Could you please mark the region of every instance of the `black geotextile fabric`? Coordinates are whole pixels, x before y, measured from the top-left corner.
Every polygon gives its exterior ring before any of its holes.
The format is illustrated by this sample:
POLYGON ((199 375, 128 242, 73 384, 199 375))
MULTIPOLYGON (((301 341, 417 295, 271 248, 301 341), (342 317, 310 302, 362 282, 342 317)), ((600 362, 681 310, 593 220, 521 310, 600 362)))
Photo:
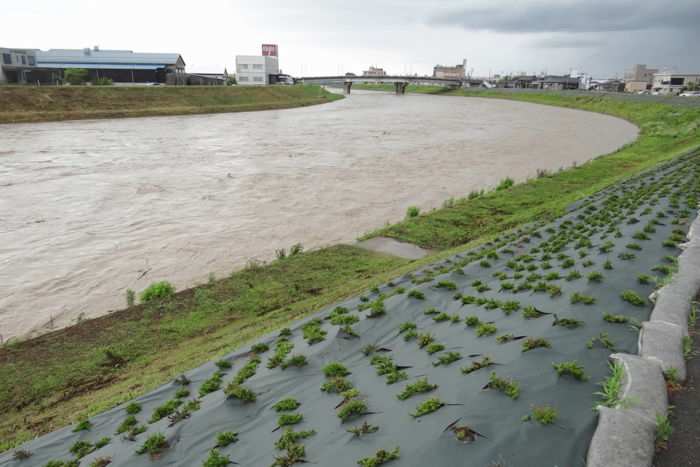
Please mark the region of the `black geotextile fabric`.
POLYGON ((638 333, 635 324, 647 319, 652 306, 647 297, 672 270, 691 220, 695 218, 700 176, 700 155, 687 156, 589 197, 553 223, 531 226, 387 284, 363 296, 348 300, 296 325, 289 336, 268 335, 255 350, 235 353, 224 358, 233 368, 221 370, 212 362, 186 374, 189 384, 176 381, 135 400, 142 410, 133 417, 147 431, 115 434, 128 416, 123 405, 91 419, 91 429, 74 433, 72 426, 39 438, 20 447, 32 456, 25 460, 14 460, 14 450, 0 456, 0 466, 46 465, 51 460, 71 461, 82 450, 82 467, 111 459, 111 466, 203 466, 222 432, 237 432, 237 441, 218 449, 219 463, 210 461, 209 466, 226 465, 226 458, 243 466, 291 465, 304 461, 321 466, 351 466, 383 449, 390 452, 399 447, 399 458, 389 464, 400 466, 465 466, 576 467, 585 465, 585 454, 596 424, 597 384, 608 376, 608 355, 614 351, 636 353, 638 333), (576 361, 585 370, 585 382, 556 372, 552 363, 576 361), (162 433, 168 446, 156 455, 136 454, 150 436, 162 433), (520 386, 516 399, 489 385, 491 374, 520 386), (396 395, 423 378, 436 389, 401 400, 396 395), (286 429, 316 432, 296 439, 285 450, 275 447, 286 429), (544 425, 528 414, 541 407, 552 407, 558 415, 553 424, 544 425), (324 376, 322 368, 332 362, 339 362, 351 373, 340 379, 324 376), (221 388, 199 398, 200 387, 218 371, 222 374, 221 388), (180 408, 154 423, 148 423, 157 408, 167 403, 180 408), (294 398, 300 405, 290 412, 277 412, 272 406, 284 398, 294 398), (276 431, 280 415, 303 415, 302 422, 276 431), (412 415, 421 403, 431 399, 435 411, 417 418, 412 415), (327 381, 341 389, 356 388, 344 396, 320 389, 327 381), (336 413, 355 407, 359 414, 343 423, 336 413), (285 369, 267 367, 277 348, 285 369), (366 424, 366 433, 357 436, 346 430, 366 424), (91 452, 94 443, 107 436, 109 443, 91 452), (246 387, 254 393, 256 401, 245 403, 246 387), (229 387, 229 399, 223 391, 235 377, 240 385, 229 387), (486 367, 469 372, 476 361, 486 367), (545 345, 524 352, 524 345, 545 345))

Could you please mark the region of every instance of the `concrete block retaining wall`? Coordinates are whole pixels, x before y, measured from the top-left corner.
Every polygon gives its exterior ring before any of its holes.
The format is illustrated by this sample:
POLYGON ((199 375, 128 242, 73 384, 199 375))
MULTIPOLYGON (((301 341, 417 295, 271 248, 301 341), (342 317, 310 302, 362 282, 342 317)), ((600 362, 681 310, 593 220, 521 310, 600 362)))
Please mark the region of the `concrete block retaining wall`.
POLYGON ((610 358, 622 364, 624 371, 623 386, 619 398, 622 402, 615 408, 600 407, 598 425, 588 450, 587 467, 651 467, 655 451, 656 421, 657 415, 666 415, 668 408, 667 391, 664 376, 665 372, 675 369, 680 380, 686 379, 686 366, 683 351, 683 340, 688 334, 688 321, 693 301, 700 290, 700 216, 693 223, 689 231, 687 244, 682 245, 683 251, 678 260, 678 271, 669 283, 654 295, 655 305, 648 322, 643 322, 639 338, 639 355, 615 354, 610 358))

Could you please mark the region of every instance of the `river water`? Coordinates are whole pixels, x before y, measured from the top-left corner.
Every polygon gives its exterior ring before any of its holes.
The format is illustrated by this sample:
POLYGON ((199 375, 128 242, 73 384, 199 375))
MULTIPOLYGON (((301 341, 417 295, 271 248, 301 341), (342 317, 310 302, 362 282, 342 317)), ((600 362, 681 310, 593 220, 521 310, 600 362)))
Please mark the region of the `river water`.
POLYGON ((366 231, 402 218, 408 206, 437 207, 447 198, 464 196, 472 190, 491 187, 508 175, 520 181, 535 174, 538 168, 555 170, 605 154, 637 138, 637 128, 625 121, 593 113, 514 102, 487 99, 355 92, 348 99, 321 106, 266 112, 9 125, 0 125, 0 333, 3 339, 42 332, 125 306, 125 289, 141 290, 155 280, 170 280, 179 289, 205 281, 211 272, 222 277, 253 259, 271 260, 275 250, 300 242, 307 248, 352 241, 366 231))

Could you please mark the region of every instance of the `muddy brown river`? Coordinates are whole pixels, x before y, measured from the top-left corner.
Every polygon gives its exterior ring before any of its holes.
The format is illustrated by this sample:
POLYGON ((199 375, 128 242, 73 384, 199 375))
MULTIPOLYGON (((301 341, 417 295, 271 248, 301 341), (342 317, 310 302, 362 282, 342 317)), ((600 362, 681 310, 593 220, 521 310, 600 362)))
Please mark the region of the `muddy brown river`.
POLYGON ((155 280, 170 280, 179 289, 206 281, 210 273, 223 277, 252 259, 270 260, 277 249, 301 242, 307 249, 352 240, 369 230, 402 218, 408 206, 437 207, 447 198, 464 196, 472 190, 492 187, 507 175, 519 181, 535 175, 537 168, 555 170, 607 153, 636 139, 638 128, 620 119, 575 110, 488 99, 355 92, 348 99, 325 105, 298 109, 246 113, 33 124, 0 125, 0 333, 3 339, 47 331, 124 306, 126 289, 141 290, 155 280))

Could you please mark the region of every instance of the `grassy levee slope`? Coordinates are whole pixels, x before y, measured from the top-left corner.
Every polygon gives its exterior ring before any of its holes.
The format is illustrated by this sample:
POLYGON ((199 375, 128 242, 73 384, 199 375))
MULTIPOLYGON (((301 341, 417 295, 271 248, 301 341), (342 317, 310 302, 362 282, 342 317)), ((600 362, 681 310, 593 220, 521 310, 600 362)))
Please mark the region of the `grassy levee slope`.
MULTIPOLYGON (((575 168, 552 174, 547 173, 540 177, 504 190, 496 190, 480 195, 474 193, 472 199, 464 198, 456 200, 447 207, 371 232, 368 236, 385 236, 433 249, 443 249, 458 246, 483 236, 509 229, 528 221, 552 219, 562 214, 569 204, 614 183, 696 147, 700 144, 700 107, 675 107, 667 104, 632 101, 601 95, 566 95, 562 93, 505 93, 501 91, 477 91, 463 90, 447 91, 443 88, 431 87, 409 87, 409 91, 462 96, 507 99, 593 111, 623 118, 640 127, 640 136, 637 141, 610 155, 598 158, 575 168)), ((363 88, 384 90, 386 86, 365 86, 363 88)))
POLYGON ((318 85, 244 87, 236 86, 201 86, 173 87, 167 86, 145 87, 88 86, 58 87, 0 86, 0 123, 12 123, 85 119, 196 114, 278 109, 314 105, 341 99, 342 96, 328 92, 318 85))
MULTIPOLYGON (((373 254, 353 247, 335 246, 235 272, 231 277, 185 291, 161 303, 139 305, 28 341, 0 346, 0 423, 0 452, 23 441, 108 409, 167 382, 180 373, 233 350, 268 331, 279 328, 326 305, 355 294, 465 247, 465 243, 477 244, 512 226, 556 216, 568 203, 700 145, 700 109, 671 107, 667 105, 628 102, 602 97, 572 97, 548 94, 508 95, 480 91, 481 97, 504 97, 608 113, 631 120, 642 128, 639 140, 613 154, 570 169, 500 191, 491 192, 471 200, 457 200, 453 205, 377 231, 381 234, 444 250, 432 257, 414 262, 373 254)), ((439 90, 429 88, 417 90, 432 93, 439 90)), ((453 91, 457 96, 465 91, 453 91)))

